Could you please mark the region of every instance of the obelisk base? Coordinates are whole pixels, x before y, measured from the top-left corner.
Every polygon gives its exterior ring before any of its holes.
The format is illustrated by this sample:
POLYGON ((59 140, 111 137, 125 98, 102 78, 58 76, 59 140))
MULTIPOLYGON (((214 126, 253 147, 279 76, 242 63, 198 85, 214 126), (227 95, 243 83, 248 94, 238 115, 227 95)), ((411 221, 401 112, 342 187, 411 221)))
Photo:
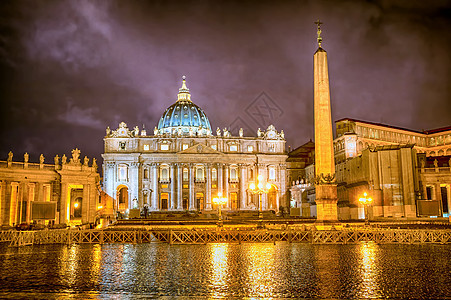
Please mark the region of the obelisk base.
POLYGON ((338 218, 338 209, 337 204, 338 200, 337 195, 337 184, 319 184, 315 186, 316 199, 315 200, 316 203, 317 217, 316 223, 324 224, 326 223, 328 224, 339 223, 338 218))

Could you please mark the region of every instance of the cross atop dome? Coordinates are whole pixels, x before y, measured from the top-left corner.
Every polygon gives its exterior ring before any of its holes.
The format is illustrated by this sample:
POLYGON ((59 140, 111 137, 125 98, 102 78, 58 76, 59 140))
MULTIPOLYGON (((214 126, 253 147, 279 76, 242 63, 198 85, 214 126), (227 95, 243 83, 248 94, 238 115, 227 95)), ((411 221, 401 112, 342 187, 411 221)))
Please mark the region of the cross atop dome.
POLYGON ((184 74, 182 77, 182 86, 183 87, 179 88, 178 98, 177 96, 177 101, 191 101, 190 98, 189 88, 187 88, 186 83, 186 77, 184 74))

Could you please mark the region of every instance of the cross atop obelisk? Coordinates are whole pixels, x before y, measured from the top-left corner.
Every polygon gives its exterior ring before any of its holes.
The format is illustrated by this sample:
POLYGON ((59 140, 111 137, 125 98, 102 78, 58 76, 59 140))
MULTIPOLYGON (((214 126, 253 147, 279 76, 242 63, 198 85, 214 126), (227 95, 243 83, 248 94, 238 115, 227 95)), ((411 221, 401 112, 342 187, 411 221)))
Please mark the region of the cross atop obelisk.
POLYGON ((321 33, 322 32, 321 29, 321 24, 323 24, 323 21, 322 23, 319 19, 315 22, 314 22, 317 26, 317 35, 318 35, 317 39, 319 47, 321 47, 322 40, 321 33))

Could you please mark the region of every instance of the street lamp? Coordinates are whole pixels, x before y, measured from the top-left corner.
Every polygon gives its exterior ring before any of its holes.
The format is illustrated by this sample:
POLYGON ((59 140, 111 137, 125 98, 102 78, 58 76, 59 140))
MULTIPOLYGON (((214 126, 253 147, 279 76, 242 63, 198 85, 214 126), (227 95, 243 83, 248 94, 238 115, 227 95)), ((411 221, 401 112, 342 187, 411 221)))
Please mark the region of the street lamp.
POLYGON ((256 186, 254 182, 249 185, 249 190, 254 194, 258 194, 259 206, 259 213, 258 218, 259 216, 259 222, 258 227, 261 228, 262 226, 263 217, 262 210, 262 194, 267 194, 271 188, 271 184, 268 182, 264 183, 263 176, 258 174, 257 179, 257 184, 256 186))
POLYGON ((369 195, 365 192, 364 191, 363 197, 359 198, 359 202, 364 206, 365 224, 369 225, 368 206, 372 203, 373 199, 370 197, 367 196, 369 195))
POLYGON ((217 197, 213 198, 213 203, 217 205, 218 207, 218 216, 219 220, 218 225, 220 227, 222 227, 222 220, 221 209, 222 205, 226 204, 228 199, 226 198, 228 197, 222 197, 222 193, 220 192, 219 191, 217 197))

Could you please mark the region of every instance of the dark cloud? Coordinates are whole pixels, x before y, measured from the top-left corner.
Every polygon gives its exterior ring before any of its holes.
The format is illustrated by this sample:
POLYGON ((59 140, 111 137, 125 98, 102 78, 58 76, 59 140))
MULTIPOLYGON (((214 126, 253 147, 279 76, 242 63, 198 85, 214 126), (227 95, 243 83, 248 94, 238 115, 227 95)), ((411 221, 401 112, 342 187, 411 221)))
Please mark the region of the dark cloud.
POLYGON ((328 52, 332 99, 333 119, 349 117, 420 130, 449 126, 451 121, 449 33, 451 22, 449 1, 231 1, 4 1, 0 3, 0 93, 2 108, 0 114, 0 159, 5 159, 8 151, 13 150, 17 159, 27 150, 36 160, 41 152, 47 157, 69 152, 76 146, 85 154, 99 158, 103 150, 103 135, 107 126, 115 128, 121 120, 131 127, 145 125, 151 132, 165 109, 175 101, 182 74, 187 76, 194 102, 204 109, 213 127, 244 126, 246 134, 255 134, 258 127, 264 127, 245 110, 264 92, 282 111, 270 121, 279 129, 283 129, 289 145, 297 146, 313 137, 313 54, 316 49, 316 30, 313 22, 319 18, 323 21, 323 46, 328 52))

